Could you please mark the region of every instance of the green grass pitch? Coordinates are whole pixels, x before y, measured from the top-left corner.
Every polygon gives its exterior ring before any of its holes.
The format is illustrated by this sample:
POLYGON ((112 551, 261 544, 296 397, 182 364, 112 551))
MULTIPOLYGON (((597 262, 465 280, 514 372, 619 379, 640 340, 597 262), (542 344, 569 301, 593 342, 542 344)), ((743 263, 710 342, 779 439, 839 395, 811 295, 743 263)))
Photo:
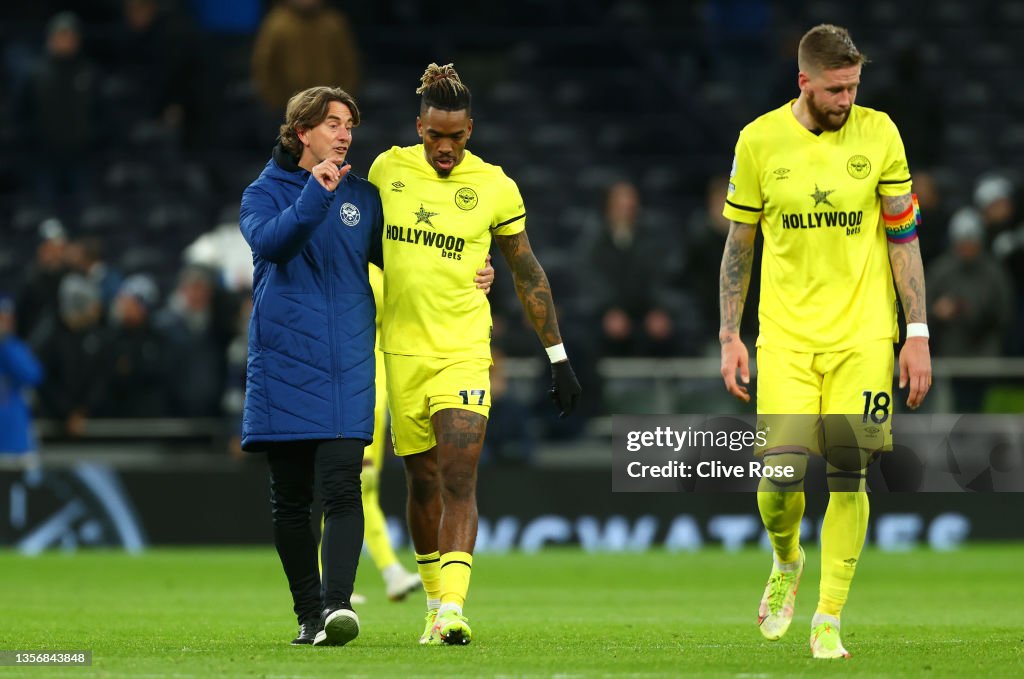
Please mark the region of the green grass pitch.
POLYGON ((289 647, 295 629, 286 584, 275 553, 270 548, 154 550, 137 557, 116 553, 51 554, 32 559, 0 551, 0 650, 93 650, 92 667, 0 668, 0 676, 151 677, 215 676, 232 677, 396 676, 400 677, 513 676, 667 676, 768 677, 857 675, 877 677, 1018 677, 1024 675, 1023 545, 974 545, 957 552, 864 553, 844 619, 844 643, 854 656, 848 661, 813 661, 807 647, 808 628, 817 595, 818 553, 808 550, 808 566, 797 602, 797 617, 788 635, 780 642, 763 641, 755 626, 757 604, 770 566, 770 556, 755 550, 733 553, 711 550, 693 554, 589 554, 568 549, 533 555, 478 555, 467 612, 476 637, 468 647, 419 647, 424 605, 419 595, 403 603, 388 603, 373 564, 363 558, 357 589, 371 599, 360 610, 362 636, 343 648, 289 647))

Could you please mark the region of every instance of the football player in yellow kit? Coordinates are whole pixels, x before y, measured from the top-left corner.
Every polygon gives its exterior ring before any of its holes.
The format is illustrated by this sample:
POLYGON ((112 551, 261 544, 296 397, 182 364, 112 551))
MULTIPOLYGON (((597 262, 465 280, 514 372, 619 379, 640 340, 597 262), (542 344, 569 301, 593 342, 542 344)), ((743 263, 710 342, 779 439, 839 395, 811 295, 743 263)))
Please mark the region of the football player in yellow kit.
POLYGON ((521 303, 552 362, 552 397, 563 416, 573 411, 580 389, 561 340, 549 283, 532 250, 525 231, 526 213, 517 185, 499 167, 483 161, 465 148, 473 130, 470 93, 452 66, 429 65, 421 80, 419 114, 416 125, 422 144, 392 148, 376 157, 368 178, 379 189, 384 210, 384 312, 381 344, 386 366, 395 451, 405 463, 409 491, 407 517, 428 605, 427 624, 420 643, 467 644, 473 635, 462 611, 469 585, 477 529, 476 474, 490 406, 491 318, 486 296, 461 284, 485 258, 493 239, 510 267, 521 303))
MULTIPOLYGON (((811 649, 815 658, 850 657, 840 641, 840 618, 865 538, 869 512, 864 471, 873 454, 891 448, 893 343, 899 340, 894 280, 908 321, 906 339, 899 357, 901 388, 909 385, 908 407, 919 407, 931 383, 923 269, 916 229, 919 220, 911 192, 911 177, 899 131, 886 114, 854 104, 865 59, 844 28, 822 24, 805 33, 799 47, 799 97, 751 122, 740 133, 723 214, 731 221, 720 277, 722 374, 729 392, 747 402, 748 353, 738 331, 750 275, 755 234, 759 224, 764 237, 759 312, 757 413, 771 430, 769 445, 759 452, 768 464, 788 464, 805 470, 808 452, 824 454, 827 463, 830 497, 821 533, 822 553, 820 597, 812 622, 811 649), (827 418, 846 431, 836 437, 827 418)), ((789 628, 804 562, 798 534, 804 507, 803 471, 794 482, 762 478, 757 502, 774 550, 773 566, 757 617, 765 638, 778 640, 789 628)))

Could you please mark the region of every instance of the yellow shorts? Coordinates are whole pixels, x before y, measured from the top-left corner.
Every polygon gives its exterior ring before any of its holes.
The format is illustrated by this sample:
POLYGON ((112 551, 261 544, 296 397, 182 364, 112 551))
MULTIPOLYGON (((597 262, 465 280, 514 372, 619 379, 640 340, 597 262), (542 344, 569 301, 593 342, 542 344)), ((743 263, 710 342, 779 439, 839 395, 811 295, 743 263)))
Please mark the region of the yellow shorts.
POLYGON ((483 358, 442 358, 391 354, 385 353, 384 358, 387 376, 389 408, 392 420, 392 434, 396 456, 404 456, 427 451, 437 444, 430 418, 438 411, 450 408, 462 409, 488 416, 491 402, 489 373, 491 360, 483 358))
POLYGON ((871 452, 891 450, 894 364, 893 342, 889 339, 873 340, 851 350, 818 354, 792 351, 783 348, 760 346, 757 351, 757 397, 758 429, 767 429, 767 445, 754 450, 758 454, 779 447, 801 447, 818 454, 838 447, 857 448, 871 452))

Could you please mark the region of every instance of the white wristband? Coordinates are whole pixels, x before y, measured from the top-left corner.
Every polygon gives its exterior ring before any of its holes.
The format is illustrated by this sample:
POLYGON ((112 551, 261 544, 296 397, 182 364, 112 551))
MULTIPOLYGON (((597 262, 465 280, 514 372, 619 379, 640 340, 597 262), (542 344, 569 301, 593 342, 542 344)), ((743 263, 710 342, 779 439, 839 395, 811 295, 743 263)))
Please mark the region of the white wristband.
POLYGON ((546 348, 547 354, 551 363, 555 363, 567 360, 567 354, 563 344, 562 343, 546 348))
POLYGON ((929 338, 930 336, 927 323, 908 323, 906 327, 906 338, 919 337, 929 338))

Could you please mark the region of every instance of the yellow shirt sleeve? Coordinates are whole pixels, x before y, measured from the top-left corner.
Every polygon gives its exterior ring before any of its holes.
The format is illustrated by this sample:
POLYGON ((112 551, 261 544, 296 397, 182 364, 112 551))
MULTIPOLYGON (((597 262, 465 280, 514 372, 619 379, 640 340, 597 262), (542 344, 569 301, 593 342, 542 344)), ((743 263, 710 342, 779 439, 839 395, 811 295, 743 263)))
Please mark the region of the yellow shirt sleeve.
POLYGON ((490 228, 493 234, 505 236, 517 234, 525 229, 525 210, 524 203, 517 185, 512 179, 502 174, 503 181, 497 182, 497 192, 495 196, 495 207, 490 228))
POLYGON ((886 116, 885 118, 889 128, 889 141, 878 185, 878 194, 885 196, 900 196, 911 192, 912 182, 904 146, 896 125, 886 116))
POLYGON ((733 165, 730 175, 727 197, 723 210, 723 216, 732 221, 749 224, 757 224, 762 217, 763 203, 759 169, 749 148, 745 135, 742 131, 736 145, 733 165))
POLYGON ((380 187, 381 175, 383 171, 383 167, 386 163, 388 152, 386 151, 381 153, 376 157, 371 166, 367 176, 368 181, 379 189, 382 187, 380 187))

